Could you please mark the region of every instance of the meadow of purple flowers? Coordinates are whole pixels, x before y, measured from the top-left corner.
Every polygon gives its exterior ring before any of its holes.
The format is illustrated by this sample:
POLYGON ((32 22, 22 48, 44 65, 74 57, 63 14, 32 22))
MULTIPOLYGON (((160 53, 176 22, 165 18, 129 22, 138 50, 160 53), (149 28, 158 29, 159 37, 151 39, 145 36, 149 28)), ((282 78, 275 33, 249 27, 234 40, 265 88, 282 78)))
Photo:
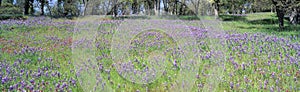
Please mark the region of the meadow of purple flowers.
MULTIPOLYGON (((152 83, 146 84, 139 84, 129 81, 125 78, 121 77, 116 69, 116 64, 111 57, 110 53, 113 35, 122 21, 120 20, 105 20, 92 22, 97 26, 96 30, 97 36, 94 44, 96 48, 95 55, 97 63, 90 63, 88 60, 81 62, 81 68, 75 67, 72 57, 72 48, 79 46, 83 46, 85 39, 74 39, 73 34, 83 30, 73 27, 76 25, 86 25, 84 21, 76 22, 69 20, 52 19, 45 17, 36 17, 25 20, 6 20, 0 21, 0 78, 1 82, 0 89, 5 92, 10 91, 75 91, 86 91, 85 85, 91 85, 90 91, 104 91, 107 85, 114 91, 174 91, 176 85, 185 86, 180 84, 176 79, 180 70, 180 64, 185 61, 180 61, 180 57, 175 58, 179 61, 170 60, 171 62, 163 72, 162 76, 152 83), (93 76, 91 80, 96 83, 88 83, 81 79, 88 76, 93 76), (89 71, 97 71, 96 74, 89 74, 89 71)), ((299 91, 300 87, 299 79, 300 75, 299 60, 300 62, 300 45, 297 37, 284 38, 268 34, 260 33, 237 33, 227 32, 223 34, 208 36, 208 32, 212 29, 202 27, 200 21, 185 21, 187 26, 176 25, 172 26, 166 26, 174 29, 186 27, 194 33, 186 36, 195 36, 197 44, 193 48, 201 54, 192 57, 198 57, 196 61, 199 65, 199 71, 195 73, 195 76, 188 76, 196 79, 191 91, 204 91, 208 90, 219 91, 299 91), (215 66, 221 68, 221 72, 213 72, 215 66), (211 77, 218 77, 214 81, 219 83, 211 83, 211 77), (225 52, 219 52, 221 49, 226 49, 225 52), (214 49, 214 44, 220 47, 214 49), (218 44, 214 43, 216 40, 218 44)), ((147 38, 154 34, 144 34, 145 39, 141 42, 139 39, 135 44, 139 45, 147 43, 147 38)), ((141 60, 124 67, 130 67, 134 65, 139 68, 144 67, 141 60)), ((164 44, 153 44, 148 48, 158 49, 157 46, 164 46, 164 44)), ((176 22, 176 20, 164 20, 165 23, 176 22)), ((139 50, 145 50, 144 46, 139 46, 139 50)), ((136 51, 131 52, 135 53, 142 54, 136 51)), ((157 40, 163 40, 163 37, 157 40)))

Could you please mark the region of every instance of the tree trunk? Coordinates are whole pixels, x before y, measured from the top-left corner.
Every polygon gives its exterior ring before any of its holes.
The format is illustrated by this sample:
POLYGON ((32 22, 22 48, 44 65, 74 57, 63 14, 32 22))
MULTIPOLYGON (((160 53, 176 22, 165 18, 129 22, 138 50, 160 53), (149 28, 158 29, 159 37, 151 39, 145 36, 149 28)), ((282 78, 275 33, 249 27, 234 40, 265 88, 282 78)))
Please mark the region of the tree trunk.
POLYGON ((280 30, 283 30, 284 28, 284 13, 282 9, 278 8, 276 9, 277 13, 278 21, 280 30))
POLYGON ((218 19, 219 17, 219 4, 220 0, 215 0, 215 2, 213 6, 214 6, 214 8, 215 18, 218 19))
POLYGON ((126 15, 126 2, 122 2, 122 15, 126 15))
POLYGON ((158 9, 157 5, 158 7, 158 0, 154 0, 154 6, 153 4, 154 8, 155 15, 157 15, 157 14, 158 10, 157 12, 158 9))
POLYGON ((148 12, 149 10, 149 15, 155 15, 155 11, 154 8, 155 10, 154 4, 152 0, 147 0, 148 8, 149 6, 148 12))
POLYGON ((183 11, 184 12, 183 8, 184 10, 184 5, 181 1, 181 5, 179 11, 180 9, 179 14, 180 15, 184 15, 183 11))
POLYGON ((198 9, 199 9, 198 5, 195 4, 194 6, 196 15, 198 15, 199 11, 198 9))
POLYGON ((160 4, 161 4, 161 0, 158 0, 158 14, 160 14, 161 7, 160 4))
POLYGON ((277 5, 278 3, 278 1, 272 0, 273 4, 273 5, 277 6, 275 8, 278 19, 279 27, 280 30, 283 30, 284 28, 284 11, 282 6, 281 5, 277 5))
MULTIPOLYGON (((232 14, 236 14, 235 6, 236 5, 232 4, 231 8, 232 10, 232 14)), ((231 2, 234 3, 234 0, 231 0, 231 2)))
POLYGON ((298 13, 296 19, 297 20, 297 24, 299 24, 300 22, 300 8, 299 10, 300 6, 298 9, 297 7, 297 11, 298 13))
POLYGON ((29 4, 30 9, 30 13, 33 15, 35 11, 34 10, 34 5, 33 7, 34 0, 28 0, 30 1, 29 4))
POLYGON ((273 6, 271 6, 271 13, 273 13, 273 6))
POLYGON ((40 0, 41 6, 41 15, 44 15, 44 12, 45 0, 40 0))
POLYGON ((294 25, 296 25, 298 22, 298 12, 296 8, 293 8, 292 12, 290 16, 290 23, 294 25))
POLYGON ((115 4, 113 10, 114 17, 117 17, 118 13, 118 9, 119 5, 117 4, 115 4))
POLYGON ((175 6, 174 4, 175 8, 174 6, 175 10, 174 8, 175 12, 174 15, 177 15, 178 13, 178 9, 177 11, 178 5, 176 4, 178 4, 177 0, 175 0, 175 6))
POLYGON ((118 1, 116 0, 112 0, 112 7, 110 13, 111 15, 112 13, 113 17, 117 17, 118 9, 117 10, 118 6, 118 2, 117 4, 118 1))
POLYGON ((214 9, 214 14, 215 12, 214 16, 215 14, 215 19, 218 19, 219 16, 218 9, 214 9))
POLYGON ((52 12, 50 8, 51 8, 48 1, 46 3, 48 11, 49 11, 50 16, 52 16, 52 12))
POLYGON ((197 1, 191 0, 195 9, 196 16, 197 15, 199 14, 199 10, 200 0, 197 1))
POLYGON ((27 15, 29 14, 29 10, 30 6, 29 4, 29 0, 25 0, 24 10, 24 14, 27 15))
POLYGON ((169 11, 167 10, 169 10, 168 5, 168 0, 163 0, 164 10, 167 15, 169 11))
POLYGON ((57 0, 57 7, 58 15, 61 16, 62 10, 63 9, 61 5, 62 4, 62 0, 57 0))
POLYGON ((156 1, 151 1, 150 6, 151 4, 150 8, 150 12, 151 10, 150 15, 156 15, 155 5, 156 7, 155 2, 156 1))
POLYGON ((137 0, 133 0, 132 8, 133 12, 133 14, 137 14, 137 13, 138 9, 137 11, 138 5, 137 0))
POLYGON ((86 3, 88 3, 84 1, 86 0, 82 0, 84 7, 83 11, 82 12, 83 17, 85 15, 86 7, 86 3))

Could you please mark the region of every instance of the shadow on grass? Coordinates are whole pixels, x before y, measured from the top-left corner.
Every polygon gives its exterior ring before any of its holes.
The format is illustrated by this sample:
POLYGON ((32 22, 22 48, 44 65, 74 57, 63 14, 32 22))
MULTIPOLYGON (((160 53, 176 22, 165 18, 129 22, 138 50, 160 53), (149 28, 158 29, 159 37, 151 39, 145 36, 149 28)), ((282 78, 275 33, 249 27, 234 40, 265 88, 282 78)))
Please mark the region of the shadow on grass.
POLYGON ((284 30, 279 30, 279 27, 276 25, 265 25, 258 27, 254 25, 251 25, 247 26, 237 26, 238 28, 243 29, 250 29, 248 30, 255 29, 268 30, 281 32, 284 31, 288 32, 293 31, 299 31, 300 33, 300 25, 288 25, 284 26, 284 30))
POLYGON ((246 21, 247 20, 245 15, 221 15, 219 16, 222 21, 246 21))
POLYGON ((285 29, 283 30, 292 31, 296 31, 300 32, 300 25, 299 24, 297 25, 289 25, 285 26, 285 29))
POLYGON ((197 16, 178 16, 179 19, 184 20, 199 20, 201 19, 197 16))
POLYGON ((260 19, 258 20, 248 20, 245 22, 252 24, 261 24, 266 25, 273 24, 277 24, 278 19, 260 19))
POLYGON ((256 30, 260 30, 257 32, 265 32, 270 33, 275 32, 279 33, 292 34, 300 34, 300 24, 296 25, 293 25, 289 24, 288 20, 286 18, 284 24, 285 25, 285 29, 283 30, 279 30, 278 21, 277 17, 273 13, 272 15, 265 13, 267 14, 263 14, 259 15, 258 14, 240 15, 220 15, 221 20, 234 23, 235 22, 236 22, 235 25, 238 29, 253 31, 254 29, 256 30))
POLYGON ((238 28, 243 29, 253 29, 257 27, 249 26, 245 26, 247 27, 243 26, 237 26, 238 28))

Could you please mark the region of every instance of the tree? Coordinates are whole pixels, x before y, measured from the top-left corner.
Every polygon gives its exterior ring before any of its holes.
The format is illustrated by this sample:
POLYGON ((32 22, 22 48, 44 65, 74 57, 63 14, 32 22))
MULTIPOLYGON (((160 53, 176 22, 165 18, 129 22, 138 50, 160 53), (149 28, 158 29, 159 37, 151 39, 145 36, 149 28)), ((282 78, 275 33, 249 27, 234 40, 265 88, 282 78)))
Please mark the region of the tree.
POLYGON ((0 13, 1 17, 0 15, 0 20, 9 19, 23 19, 24 17, 23 18, 23 13, 22 8, 19 7, 10 3, 3 3, 0 7, 0 13))
POLYGON ((300 12, 300 1, 296 0, 291 0, 289 3, 291 4, 288 6, 288 10, 290 17, 289 16, 290 22, 291 24, 296 25, 298 22, 299 24, 300 12))
POLYGON ((41 15, 44 15, 44 9, 46 2, 46 0, 39 0, 40 3, 41 15))
MULTIPOLYGON (((49 12, 49 15, 52 16, 52 13, 49 1, 47 0, 46 3, 47 8, 49 12)), ((50 1, 51 1, 52 0, 50 0, 50 1)))
POLYGON ((24 10, 24 14, 27 15, 29 14, 29 9, 30 5, 29 4, 29 0, 25 0, 24 10))
POLYGON ((196 14, 198 15, 199 13, 199 8, 201 0, 186 0, 191 3, 193 7, 196 14))
POLYGON ((247 1, 251 2, 251 11, 256 12, 260 12, 263 11, 261 12, 268 11, 273 11, 273 5, 271 0, 249 0, 247 1))
POLYGON ((156 7, 157 5, 158 14, 160 14, 161 6, 161 0, 157 0, 156 3, 157 1, 156 7))
POLYGON ((166 13, 166 15, 169 11, 169 5, 168 4, 169 0, 163 0, 163 4, 164 10, 166 13))
POLYGON ((294 25, 298 24, 299 22, 300 13, 299 15, 300 11, 300 8, 299 10, 300 7, 297 8, 292 8, 291 15, 290 13, 290 17, 289 20, 290 18, 290 23, 294 25))
POLYGON ((278 17, 279 29, 282 30, 284 29, 284 15, 288 13, 291 13, 289 14, 290 16, 290 23, 295 24, 298 22, 299 15, 299 11, 300 1, 296 0, 272 0, 272 2, 276 9, 275 8, 277 16, 278 17))
POLYGON ((154 8, 155 10, 155 5, 153 0, 146 0, 147 8, 146 10, 148 15, 155 15, 155 11, 154 8))
POLYGON ((280 30, 283 30, 284 28, 284 8, 283 4, 284 6, 283 2, 275 0, 272 0, 273 3, 276 7, 276 12, 278 19, 279 26, 280 30))
POLYGON ((211 2, 214 9, 214 13, 216 20, 219 16, 220 2, 220 1, 221 0, 213 0, 209 1, 211 2))
POLYGON ((6 3, 13 4, 14 0, 3 0, 5 4, 6 3))
POLYGON ((132 6, 132 10, 133 12, 131 13, 136 14, 138 13, 139 6, 138 8, 139 5, 137 0, 133 0, 132 6))
POLYGON ((30 11, 30 13, 33 14, 34 12, 34 7, 33 6, 34 0, 25 0, 24 5, 24 14, 27 15, 29 14, 29 9, 30 11))
POLYGON ((84 6, 84 8, 82 13, 83 17, 85 15, 87 10, 86 10, 88 6, 89 2, 88 4, 89 0, 82 0, 82 2, 84 6))
POLYGON ((34 5, 33 7, 34 0, 29 0, 30 12, 32 14, 34 14, 34 5))

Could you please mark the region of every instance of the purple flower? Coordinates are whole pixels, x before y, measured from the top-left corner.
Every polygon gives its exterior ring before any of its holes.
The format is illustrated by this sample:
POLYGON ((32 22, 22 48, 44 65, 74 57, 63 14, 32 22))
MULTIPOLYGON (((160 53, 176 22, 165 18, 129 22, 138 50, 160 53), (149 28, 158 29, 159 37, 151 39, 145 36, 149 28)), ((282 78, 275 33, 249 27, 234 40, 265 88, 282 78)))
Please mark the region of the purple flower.
POLYGON ((41 61, 42 60, 41 57, 38 57, 38 61, 41 61))
POLYGON ((265 80, 264 84, 265 86, 268 85, 269 81, 268 83, 268 80, 265 80))
POLYGON ((232 82, 230 82, 230 88, 233 89, 234 87, 234 83, 232 82))
POLYGON ((64 82, 62 86, 62 88, 68 87, 66 86, 68 85, 64 82))
POLYGON ((58 71, 57 73, 57 77, 61 77, 60 73, 58 71))
POLYGON ((245 65, 246 64, 242 63, 242 69, 245 70, 245 65))
POLYGON ((236 85, 236 88, 239 88, 240 84, 238 82, 236 85))
POLYGON ((197 72, 196 78, 199 79, 200 79, 200 77, 198 73, 197 72))
POLYGON ((176 60, 175 61, 174 59, 173 64, 176 68, 177 66, 178 68, 176 60))
POLYGON ((60 88, 60 84, 58 82, 56 85, 56 88, 60 88))
POLYGON ((6 83, 7 79, 7 77, 6 77, 2 78, 2 79, 1 83, 4 84, 6 83))
POLYGON ((276 85, 280 84, 279 83, 279 80, 277 78, 276 80, 276 85))
POLYGON ((34 87, 33 86, 29 86, 29 90, 32 91, 34 90, 34 87))
POLYGON ((257 58, 253 58, 253 61, 257 61, 258 59, 257 58))
POLYGON ((31 78, 30 83, 34 84, 34 79, 32 79, 31 78))
POLYGON ((271 76, 273 77, 271 78, 275 78, 275 72, 272 72, 271 76))
POLYGON ((14 90, 14 88, 15 87, 11 86, 9 88, 10 91, 14 90))
POLYGON ((274 88, 272 87, 270 87, 270 92, 274 92, 274 88))
POLYGON ((275 60, 273 60, 274 65, 276 65, 277 61, 275 60))

